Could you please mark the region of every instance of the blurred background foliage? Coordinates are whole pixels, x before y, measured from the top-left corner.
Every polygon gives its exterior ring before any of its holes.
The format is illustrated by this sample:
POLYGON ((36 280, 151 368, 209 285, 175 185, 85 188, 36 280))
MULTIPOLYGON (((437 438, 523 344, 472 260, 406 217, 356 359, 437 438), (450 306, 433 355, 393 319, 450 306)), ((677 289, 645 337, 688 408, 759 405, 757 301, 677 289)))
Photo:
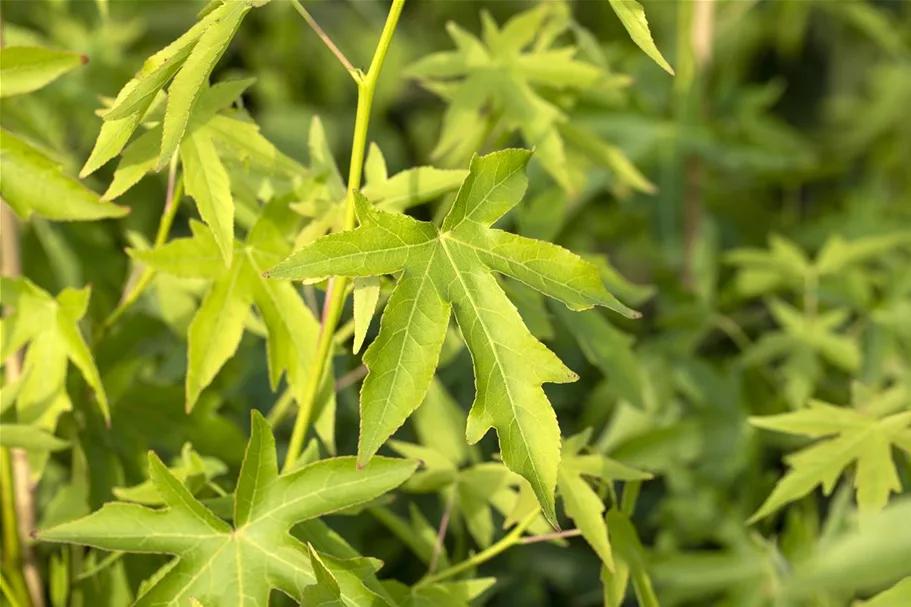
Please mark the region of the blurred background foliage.
MULTIPOLYGON (((632 521, 648 551, 652 581, 663 605, 771 605, 790 561, 812 552, 847 522, 852 491, 849 474, 828 498, 818 491, 750 527, 744 524, 783 474, 782 456, 806 444, 802 439, 751 428, 746 418, 798 409, 811 397, 849 406, 855 379, 874 391, 909 382, 911 354, 911 119, 911 3, 895 1, 827 0, 716 0, 709 55, 704 64, 691 45, 693 3, 643 0, 656 43, 678 74, 672 78, 634 46, 607 2, 568 2, 573 18, 591 34, 583 51, 616 76, 611 86, 582 96, 572 108, 573 125, 619 147, 654 187, 630 187, 630 180, 607 167, 585 165, 587 185, 567 195, 539 168, 532 167, 532 188, 517 215, 516 229, 595 256, 609 256, 604 275, 645 318, 629 322, 602 315, 573 320, 548 307, 536 330, 582 378, 578 383, 547 387, 566 436, 592 427, 594 449, 657 475, 644 484, 632 521), (813 263, 829 247, 828 270, 813 263), (838 316, 824 327, 816 320, 827 314, 838 316)), ((201 289, 171 287, 161 278, 153 295, 171 299, 164 316, 148 297, 95 352, 113 408, 115 434, 105 430, 97 413, 83 402, 63 418, 60 435, 82 431, 81 448, 52 457, 39 489, 40 526, 95 509, 118 488, 144 480, 143 448, 178 457, 184 444, 227 465, 216 471, 236 475, 252 406, 267 412, 273 404, 260 338, 250 333, 189 418, 182 415, 187 327, 201 289)), ((203 2, 32 0, 3 2, 3 42, 76 50, 89 56, 90 64, 31 96, 2 99, 2 125, 26 135, 74 175, 89 154, 100 125, 99 96, 113 97, 147 57, 188 29, 203 2)), ((242 102, 267 137, 289 156, 305 163, 311 118, 319 115, 339 166, 347 166, 357 95, 349 77, 285 1, 250 14, 211 78, 256 77, 242 102)), ((430 53, 453 48, 445 27, 449 20, 478 33, 484 9, 500 24, 534 3, 409 0, 380 80, 369 137, 381 145, 391 173, 430 162, 446 105, 404 74, 408 66, 430 53)), ((53 225, 38 218, 23 226, 23 273, 50 293, 93 284, 87 327, 97 326, 119 300, 130 269, 123 247, 153 238, 164 200, 165 174, 145 179, 119 201, 133 209, 123 220, 53 225)), ((501 580, 487 605, 602 605, 599 560, 577 537, 565 548, 541 543, 513 549, 482 569, 501 580)), ((382 1, 306 2, 313 15, 356 66, 368 63, 386 11, 382 1)), ((334 517, 331 524, 362 552, 384 560, 383 575, 411 583, 425 568, 377 515, 334 517)), ((468 408, 474 389, 467 352, 457 351, 439 375, 458 405, 468 408)), ((357 384, 339 390, 338 451, 353 453, 357 434, 357 384)), ((839 591, 814 593, 813 605, 845 605, 857 588, 863 596, 881 588, 863 578, 839 591)), ((124 569, 133 588, 161 561, 129 556, 124 569)), ((444 505, 428 496, 418 496, 423 515, 434 527, 444 505)), ((335 362, 337 378, 359 366, 348 350, 340 350, 335 362)), ((86 180, 99 193, 111 182, 112 162, 86 180)), ((902 485, 911 486, 909 457, 895 450, 902 485)), ((183 206, 172 237, 186 234, 192 206, 183 206)), ((288 422, 277 428, 280 446, 291 430, 288 422)), ((406 503, 387 506, 407 518, 406 503)), ((507 134, 498 144, 522 144, 507 134)))

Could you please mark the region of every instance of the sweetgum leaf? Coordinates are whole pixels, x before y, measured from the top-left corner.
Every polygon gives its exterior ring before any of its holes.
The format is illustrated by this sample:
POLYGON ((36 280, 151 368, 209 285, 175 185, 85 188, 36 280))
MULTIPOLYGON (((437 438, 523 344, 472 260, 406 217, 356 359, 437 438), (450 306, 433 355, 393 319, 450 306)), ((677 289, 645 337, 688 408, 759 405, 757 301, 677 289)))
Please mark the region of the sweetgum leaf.
POLYGON ((750 423, 762 429, 824 439, 786 458, 790 468, 755 514, 750 517, 749 522, 754 522, 771 514, 785 505, 802 497, 821 484, 826 493, 830 492, 847 467, 856 462, 854 482, 857 501, 861 511, 875 511, 884 508, 891 493, 901 492, 902 486, 892 456, 893 447, 911 453, 911 411, 907 408, 908 394, 906 387, 897 386, 866 401, 856 402, 854 409, 840 407, 813 400, 805 410, 778 415, 750 418, 750 423))
POLYGON ((324 460, 279 477, 274 437, 265 419, 255 410, 252 415, 252 431, 234 497, 233 526, 221 519, 196 499, 153 453, 149 456, 149 473, 167 508, 156 510, 132 504, 109 503, 89 516, 38 532, 38 540, 86 545, 104 550, 175 555, 176 559, 164 566, 134 602, 134 607, 189 606, 194 600, 208 607, 267 607, 271 590, 277 589, 298 601, 314 595, 309 586, 335 591, 328 578, 336 584, 340 604, 350 606, 383 604, 384 600, 361 583, 362 563, 315 558, 319 565, 314 566, 314 551, 288 534, 291 526, 371 500, 397 487, 415 471, 416 463, 379 457, 362 469, 357 468, 353 456, 324 460))
POLYGON ((98 405, 106 421, 110 420, 109 404, 93 356, 80 331, 79 322, 85 315, 90 295, 89 287, 80 290, 64 289, 56 298, 24 278, 14 279, 2 277, 0 281, 0 301, 14 310, 10 315, 4 317, 0 334, 0 359, 4 360, 28 343, 23 365, 22 378, 16 388, 16 404, 20 423, 30 423, 37 420, 48 422, 46 429, 53 430, 61 408, 55 401, 63 400, 62 410, 70 408, 66 390, 66 371, 68 359, 80 370, 86 382, 94 391, 98 405))
POLYGON ((577 378, 554 354, 532 336, 491 272, 499 272, 517 279, 579 311, 600 304, 632 317, 637 315, 606 291, 595 267, 570 252, 555 245, 511 234, 489 227, 521 200, 527 184, 523 170, 531 154, 524 150, 507 150, 472 159, 469 173, 442 227, 374 209, 361 195, 356 198, 361 225, 357 229, 326 236, 302 248, 267 274, 272 277, 305 280, 332 275, 363 277, 402 272, 382 316, 380 332, 363 357, 369 371, 361 390, 361 424, 358 459, 364 465, 421 403, 431 381, 453 309, 474 362, 477 392, 468 420, 466 435, 469 444, 479 441, 492 426, 497 431, 505 464, 530 482, 548 518, 555 523, 554 498, 560 448, 560 429, 541 384, 571 382, 577 378))
POLYGON ((89 58, 78 53, 34 47, 8 47, 0 49, 0 98, 27 93, 41 88, 62 75, 86 63, 89 58))
POLYGON ((201 35, 181 69, 169 87, 168 102, 163 124, 162 142, 158 163, 158 169, 164 167, 180 144, 186 130, 192 109, 216 64, 223 54, 247 13, 252 7, 246 2, 226 2, 211 14, 223 11, 201 35))
POLYGON ((289 251, 289 234, 296 226, 295 216, 282 201, 277 200, 266 207, 244 243, 234 241, 230 267, 225 268, 223 254, 212 232, 203 224, 191 222, 193 237, 176 239, 154 250, 129 252, 131 256, 157 270, 180 277, 208 279, 212 283, 189 327, 188 369, 186 379, 186 407, 191 411, 203 389, 208 386, 225 363, 236 352, 253 304, 260 311, 267 330, 267 347, 270 381, 275 389, 284 370, 296 396, 301 396, 306 378, 306 371, 314 354, 319 324, 291 284, 265 280, 262 276, 263 271, 283 258, 289 251))
POLYGON ((515 16, 500 29, 485 13, 483 42, 451 22, 447 30, 459 50, 431 54, 409 68, 409 75, 417 79, 427 88, 444 97, 449 102, 439 142, 433 154, 438 157, 449 155, 462 159, 469 148, 477 149, 475 138, 482 135, 487 120, 486 106, 493 105, 493 115, 500 116, 510 130, 519 131, 527 144, 535 147, 538 160, 564 189, 573 190, 563 140, 557 127, 568 120, 562 109, 541 95, 535 87, 545 86, 557 89, 589 90, 606 78, 606 72, 596 66, 574 59, 576 50, 573 46, 554 49, 536 45, 525 51, 541 29, 552 18, 554 9, 545 4, 515 16))
POLYGON ((200 20, 175 41, 146 60, 137 75, 122 88, 110 109, 103 114, 104 123, 89 158, 80 173, 81 178, 87 176, 118 155, 149 111, 154 101, 159 98, 162 90, 172 79, 163 126, 160 150, 155 167, 163 169, 177 149, 186 131, 192 110, 206 86, 213 68, 226 49, 249 9, 264 3, 251 0, 231 1, 216 6, 200 15, 200 20))

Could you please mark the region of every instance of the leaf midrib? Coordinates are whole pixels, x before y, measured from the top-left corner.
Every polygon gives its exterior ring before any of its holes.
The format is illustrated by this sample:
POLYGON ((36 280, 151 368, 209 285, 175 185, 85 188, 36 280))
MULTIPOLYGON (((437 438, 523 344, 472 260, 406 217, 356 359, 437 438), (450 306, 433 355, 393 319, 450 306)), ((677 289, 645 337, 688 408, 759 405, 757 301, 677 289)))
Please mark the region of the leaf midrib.
MULTIPOLYGON (((492 348, 494 359, 503 381, 503 386, 514 414, 516 408, 514 399, 511 393, 509 379, 504 370, 500 359, 496 341, 492 338, 478 306, 474 300, 469 289, 463 278, 460 270, 452 256, 446 244, 449 232, 441 234, 439 239, 440 245, 455 273, 477 317, 492 348)), ((529 457, 528 461, 531 466, 536 481, 539 486, 544 486, 536 464, 534 458, 529 457)), ((518 422, 516 425, 522 438, 523 445, 528 453, 532 452, 522 424, 518 422)))
MULTIPOLYGON (((404 329, 405 337, 399 350, 392 381, 392 386, 396 386, 399 371, 402 367, 401 360, 405 348, 406 340, 410 338, 410 329, 414 315, 419 306, 418 303, 425 287, 428 282, 433 282, 429 279, 430 270, 438 247, 432 247, 424 272, 420 285, 416 294, 409 314, 408 321, 404 329)), ((390 390, 383 402, 383 406, 380 417, 379 424, 373 426, 370 444, 374 444, 377 432, 377 428, 383 425, 395 392, 394 390, 390 390)))

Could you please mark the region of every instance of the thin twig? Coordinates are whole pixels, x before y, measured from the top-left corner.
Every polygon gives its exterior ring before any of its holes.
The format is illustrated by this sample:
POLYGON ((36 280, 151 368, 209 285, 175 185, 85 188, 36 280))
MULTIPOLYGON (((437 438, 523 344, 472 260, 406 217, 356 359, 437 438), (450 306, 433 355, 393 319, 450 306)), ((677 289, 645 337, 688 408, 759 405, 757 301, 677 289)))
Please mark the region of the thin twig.
MULTIPOLYGON (((44 607, 43 585, 30 539, 30 534, 34 527, 34 497, 30 479, 30 469, 26 451, 12 448, 9 452, 13 486, 13 494, 21 569, 28 591, 30 601, 33 607, 44 607)), ((2 247, 0 263, 0 272, 4 276, 14 278, 21 276, 21 261, 17 220, 11 209, 0 198, 0 239, 2 247)), ((21 375, 22 366, 21 351, 15 351, 4 363, 7 384, 17 381, 21 375)), ((5 532, 12 534, 12 529, 5 532)))
POLYGON ((583 532, 578 529, 572 529, 563 531, 522 538, 519 543, 528 544, 549 541, 566 538, 580 536, 583 532))
MULTIPOLYGON (((683 282, 689 288, 693 288, 695 277, 696 251, 702 228, 705 170, 700 158, 694 155, 685 160, 686 176, 684 210, 684 255, 683 282)), ((700 77, 690 81, 690 89, 687 94, 690 100, 695 99, 699 104, 696 115, 704 118, 706 111, 704 100, 705 82, 705 73, 712 57, 714 33, 714 0, 696 0, 692 8, 690 47, 693 61, 693 69, 700 77), (692 87, 699 87, 698 91, 694 91, 692 87)))
POLYGON ((540 510, 536 508, 512 529, 508 534, 486 549, 455 565, 435 574, 428 574, 419 581, 416 586, 426 586, 449 578, 476 567, 486 562, 520 542, 522 536, 527 529, 537 518, 540 514, 540 510))
POLYGON ((453 491, 448 498, 441 520, 429 565, 428 572, 430 575, 434 572, 438 563, 439 557, 442 552, 445 538, 448 528, 454 504, 455 492, 453 491))
POLYGON ((355 383, 367 375, 368 370, 365 365, 361 365, 339 378, 335 383, 335 387, 336 391, 340 391, 355 383))
MULTIPOLYGON (((156 273, 153 267, 137 265, 131 273, 124 287, 123 294, 118 305, 102 323, 95 335, 95 341, 99 340, 106 330, 110 329, 139 298, 152 281, 156 273)), ((164 208, 154 242, 152 247, 157 248, 165 244, 175 217, 183 191, 183 178, 177 178, 177 163, 178 155, 174 154, 169 170, 164 208)))
POLYGON ((353 77, 357 70, 350 62, 305 8, 301 4, 298 0, 292 0, 292 3, 295 8, 317 35, 342 64, 353 77))

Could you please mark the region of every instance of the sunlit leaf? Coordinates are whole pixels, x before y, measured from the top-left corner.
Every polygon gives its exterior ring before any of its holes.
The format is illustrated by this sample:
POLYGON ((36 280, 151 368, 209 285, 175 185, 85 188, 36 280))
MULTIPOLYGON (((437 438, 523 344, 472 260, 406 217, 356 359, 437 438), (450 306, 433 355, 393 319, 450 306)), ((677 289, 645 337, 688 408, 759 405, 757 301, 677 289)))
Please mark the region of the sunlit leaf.
POLYGON ((473 159, 469 174, 441 228, 403 216, 375 210, 361 195, 357 199, 360 228, 328 236, 304 247, 269 272, 270 277, 303 280, 333 275, 360 277, 403 272, 383 314, 379 335, 363 356, 369 371, 361 392, 361 429, 358 460, 365 463, 421 403, 435 369, 453 307, 476 367, 477 395, 469 416, 466 436, 470 444, 479 441, 491 427, 496 427, 505 464, 530 482, 546 514, 554 522, 553 492, 559 463, 560 433, 553 411, 541 387, 542 382, 572 382, 577 376, 529 333, 512 304, 500 289, 492 272, 507 274, 579 311, 600 304, 632 317, 636 315, 606 291, 595 267, 566 250, 546 242, 527 239, 488 227, 518 203, 527 187, 523 171, 530 154, 522 150, 508 150, 473 159))

